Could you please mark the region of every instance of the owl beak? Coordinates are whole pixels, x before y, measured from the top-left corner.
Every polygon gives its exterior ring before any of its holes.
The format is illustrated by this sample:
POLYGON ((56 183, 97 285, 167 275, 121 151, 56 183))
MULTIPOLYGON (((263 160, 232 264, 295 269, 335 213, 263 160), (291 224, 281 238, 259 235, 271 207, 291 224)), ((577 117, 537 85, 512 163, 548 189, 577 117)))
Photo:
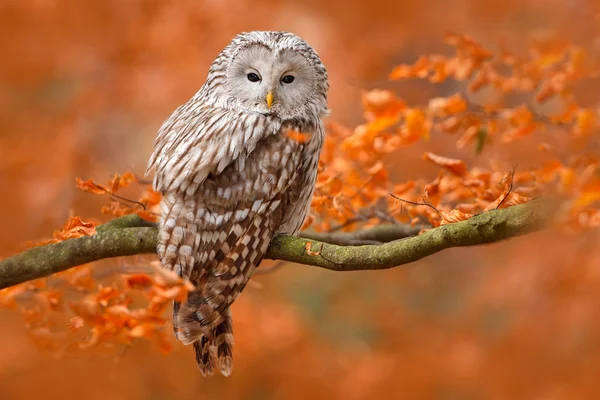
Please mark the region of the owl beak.
POLYGON ((272 92, 268 92, 267 97, 266 95, 266 100, 267 106, 268 108, 272 108, 271 107, 273 103, 273 96, 272 92))

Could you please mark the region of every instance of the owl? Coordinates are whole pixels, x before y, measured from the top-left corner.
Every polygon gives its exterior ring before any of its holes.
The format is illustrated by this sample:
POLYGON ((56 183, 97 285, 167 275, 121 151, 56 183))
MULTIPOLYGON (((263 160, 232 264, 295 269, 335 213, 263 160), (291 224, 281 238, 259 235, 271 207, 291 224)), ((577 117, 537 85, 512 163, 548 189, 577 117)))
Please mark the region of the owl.
POLYGON ((226 376, 231 374, 233 338, 230 306, 242 291, 263 258, 273 237, 280 234, 293 235, 298 232, 309 210, 317 173, 318 160, 324 137, 323 117, 328 114, 327 97, 329 86, 327 72, 318 55, 303 39, 291 33, 271 31, 254 31, 237 35, 212 63, 205 83, 189 101, 176 109, 159 129, 146 174, 154 170, 153 188, 162 194, 157 252, 164 267, 188 278, 195 286, 184 302, 174 302, 173 315, 174 334, 181 343, 193 345, 198 366, 203 375, 210 375, 217 371, 226 376))

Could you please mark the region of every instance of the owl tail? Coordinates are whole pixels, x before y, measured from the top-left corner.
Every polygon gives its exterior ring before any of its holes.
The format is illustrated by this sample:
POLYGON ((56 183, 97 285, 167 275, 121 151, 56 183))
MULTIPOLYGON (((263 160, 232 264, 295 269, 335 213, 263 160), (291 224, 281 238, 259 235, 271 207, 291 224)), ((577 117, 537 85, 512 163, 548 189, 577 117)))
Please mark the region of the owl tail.
MULTIPOLYGON (((195 352, 197 365, 199 369, 204 376, 212 375, 217 368, 223 376, 230 376, 233 365, 233 346, 234 342, 232 321, 229 308, 222 314, 223 320, 205 333, 198 332, 194 337, 196 340, 192 341, 195 352)), ((175 336, 181 338, 181 332, 178 325, 178 315, 180 308, 180 303, 175 301, 173 312, 173 323, 175 336)), ((184 344, 189 344, 191 339, 186 336, 184 344)))

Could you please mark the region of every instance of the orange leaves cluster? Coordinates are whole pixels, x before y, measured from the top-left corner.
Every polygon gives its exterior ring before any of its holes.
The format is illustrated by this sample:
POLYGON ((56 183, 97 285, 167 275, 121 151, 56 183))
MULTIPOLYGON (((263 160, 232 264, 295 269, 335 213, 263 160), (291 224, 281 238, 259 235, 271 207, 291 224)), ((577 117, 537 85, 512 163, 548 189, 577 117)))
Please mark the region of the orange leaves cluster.
POLYGON ((101 210, 103 214, 107 214, 116 217, 134 213, 147 220, 152 222, 156 222, 158 216, 156 212, 158 206, 161 198, 160 194, 148 188, 143 192, 139 200, 130 199, 116 194, 121 189, 129 187, 132 182, 143 183, 131 172, 127 172, 121 175, 116 173, 106 186, 101 185, 91 180, 84 181, 80 178, 76 178, 76 187, 83 191, 98 195, 108 195, 110 199, 109 204, 105 205, 101 210))
POLYGON ((173 300, 181 301, 194 286, 188 281, 180 278, 175 272, 164 270, 157 262, 150 262, 151 268, 144 273, 124 274, 113 278, 109 284, 105 285, 95 282, 103 279, 100 273, 92 274, 88 266, 82 266, 58 275, 62 280, 52 282, 43 279, 23 284, 0 291, 0 306, 13 307, 18 304, 22 312, 33 339, 49 350, 60 352, 68 348, 86 349, 102 344, 103 347, 130 346, 135 340, 144 339, 156 343, 161 350, 167 353, 170 349, 171 331, 165 328, 167 320, 165 311, 173 300), (74 289, 78 296, 69 296, 68 286, 74 289))
POLYGON ((83 221, 79 216, 70 216, 64 227, 54 232, 52 239, 26 243, 30 247, 39 246, 59 242, 64 240, 93 235, 96 231, 97 221, 83 221))
POLYGON ((122 175, 116 173, 113 178, 108 182, 108 188, 100 185, 95 182, 91 180, 84 181, 80 178, 76 176, 76 187, 81 190, 95 194, 101 195, 108 194, 112 194, 117 192, 121 188, 128 187, 135 179, 135 175, 131 172, 127 172, 122 175))
POLYGON ((410 190, 392 193, 392 197, 400 201, 396 208, 403 212, 397 217, 401 221, 413 224, 426 222, 433 227, 466 220, 476 214, 494 209, 499 209, 528 202, 541 191, 530 173, 518 173, 510 172, 502 174, 498 172, 493 173, 474 168, 468 170, 464 161, 440 156, 430 153, 425 153, 423 158, 444 168, 433 181, 428 183, 424 182, 419 185, 411 185, 410 190))
POLYGON ((422 110, 417 108, 410 108, 405 114, 405 125, 401 128, 399 137, 403 140, 399 142, 391 141, 392 146, 388 146, 389 150, 395 150, 394 146, 412 144, 421 138, 428 140, 430 136, 431 124, 422 110))
POLYGON ((395 122, 397 122, 401 112, 407 108, 405 102, 395 96, 391 91, 375 89, 364 94, 362 98, 362 104, 364 111, 364 116, 366 120, 370 122, 387 118, 395 122))
POLYGON ((600 227, 600 156, 587 156, 575 157, 569 164, 558 159, 554 159, 548 162, 537 171, 537 176, 545 185, 554 187, 554 192, 569 199, 565 206, 565 211, 569 217, 570 227, 576 231, 580 229, 600 227))
POLYGON ((335 125, 330 127, 330 134, 344 139, 339 146, 343 150, 353 159, 363 162, 373 162, 381 155, 390 153, 415 142, 422 138, 428 140, 432 124, 428 117, 422 109, 407 107, 403 101, 394 95, 391 91, 383 90, 374 90, 363 94, 364 117, 368 123, 356 127, 353 132, 335 125))
POLYGON ((569 163, 554 159, 535 169, 504 173, 487 171, 477 168, 468 169, 464 161, 440 156, 430 153, 424 153, 423 158, 444 168, 432 182, 416 185, 411 181, 408 189, 401 184, 394 192, 394 197, 403 199, 401 207, 408 216, 399 218, 401 221, 415 223, 427 220, 433 227, 467 219, 478 213, 523 204, 537 197, 554 195, 565 199, 563 205, 564 211, 561 216, 569 228, 574 230, 598 227, 600 220, 600 158, 591 156, 574 157, 569 163))
POLYGON ((440 55, 434 55, 422 56, 412 65, 401 65, 394 68, 390 75, 390 79, 395 80, 410 78, 426 78, 433 83, 440 83, 451 77, 460 81, 465 80, 471 77, 475 70, 479 69, 487 59, 492 58, 493 54, 468 36, 449 33, 445 35, 445 42, 455 48, 457 56, 451 57, 440 55))
MULTIPOLYGON (((598 76, 600 69, 591 63, 584 49, 567 45, 551 37, 534 40, 529 58, 517 56, 501 46, 500 51, 492 52, 473 39, 463 35, 447 34, 444 41, 455 49, 455 56, 427 55, 419 57, 413 65, 399 65, 389 74, 392 80, 416 78, 438 83, 450 78, 463 83, 465 91, 432 98, 424 106, 412 105, 389 90, 377 89, 362 94, 365 123, 352 129, 336 124, 329 124, 310 220, 318 230, 355 229, 357 221, 369 224, 393 220, 414 223, 428 223, 434 226, 460 221, 480 212, 522 204, 537 196, 565 191, 560 179, 549 179, 547 171, 523 161, 515 174, 498 171, 497 165, 490 169, 469 168, 464 160, 426 151, 422 160, 438 165, 443 170, 433 181, 413 180, 402 183, 391 183, 388 168, 394 161, 388 155, 402 152, 407 146, 430 141, 439 133, 458 134, 456 149, 473 149, 475 154, 486 152, 498 155, 498 147, 552 129, 556 134, 567 133, 571 139, 590 139, 598 130, 598 110, 594 107, 583 108, 578 105, 570 85, 577 80, 598 76), (514 105, 504 104, 508 93, 520 93, 523 98, 531 94, 533 104, 524 98, 514 105), (390 194, 408 201, 399 205, 390 200, 390 194), (538 111, 544 102, 551 104, 542 114, 538 111)), ((597 168, 590 158, 577 160, 561 159, 563 177, 571 176, 572 186, 568 193, 574 200, 573 209, 583 204, 597 206, 595 189, 585 190, 580 178, 586 168, 597 168)), ((560 159, 555 153, 558 149, 542 142, 536 149, 541 152, 560 159)), ((580 209, 572 215, 587 215, 582 220, 595 222, 588 209, 580 209)), ((506 171, 511 165, 503 163, 506 171)))
POLYGON ((165 270, 155 263, 150 263, 153 267, 153 275, 145 274, 123 275, 124 285, 118 288, 116 284, 108 287, 99 287, 97 291, 86 296, 82 301, 72 304, 71 308, 76 315, 67 324, 71 330, 88 327, 89 334, 85 341, 79 343, 79 348, 87 348, 100 343, 114 342, 123 345, 129 345, 136 339, 145 338, 156 342, 163 351, 169 351, 171 347, 164 327, 166 320, 164 316, 165 309, 170 305, 172 300, 181 301, 194 286, 188 281, 182 279, 174 272, 165 270), (143 300, 136 299, 132 291, 138 291, 142 293, 143 300))
POLYGON ((470 103, 465 101, 465 95, 456 94, 449 97, 432 99, 423 111, 426 116, 446 117, 436 125, 441 131, 451 133, 464 129, 464 134, 459 148, 475 139, 477 131, 483 129, 489 134, 501 133, 503 143, 530 135, 543 125, 546 119, 570 125, 571 132, 578 136, 587 136, 597 128, 597 110, 581 108, 577 102, 571 87, 576 82, 597 77, 600 72, 600 65, 591 61, 585 49, 569 45, 554 36, 533 39, 529 58, 519 57, 503 48, 498 54, 494 54, 469 37, 455 34, 447 34, 444 41, 455 48, 456 54, 452 57, 437 55, 421 56, 413 65, 402 65, 395 68, 390 75, 391 80, 414 78, 427 79, 435 84, 449 78, 467 82, 465 93, 474 94, 488 89, 481 97, 489 104, 469 107, 470 103), (503 106, 506 96, 514 93, 531 94, 531 105, 515 108, 503 106), (539 116, 532 110, 536 107, 543 107, 543 103, 552 103, 549 109, 553 110, 553 115, 539 116), (502 114, 520 113, 518 120, 502 114), (493 126, 489 126, 490 116, 496 121, 493 126))
MULTIPOLYGON (((162 196, 148 187, 143 190, 137 201, 117 194, 120 189, 127 188, 134 182, 141 184, 146 184, 138 180, 132 172, 127 172, 123 174, 115 174, 107 185, 101 185, 92 180, 83 180, 77 177, 75 183, 77 188, 85 192, 103 196, 109 196, 109 203, 101 208, 101 213, 109 215, 113 217, 119 217, 125 215, 134 213, 151 222, 156 222, 158 217, 157 210, 162 196)), ((63 228, 54 232, 52 239, 28 243, 29 246, 36 246, 59 242, 63 240, 93 235, 99 222, 98 220, 88 221, 84 221, 80 216, 71 216, 68 220, 63 228)))
MULTIPOLYGON (((65 350, 69 345, 65 330, 72 333, 86 331, 86 336, 80 339, 77 347, 82 349, 92 347, 99 343, 108 344, 130 345, 135 339, 144 338, 153 340, 166 352, 170 347, 164 328, 166 320, 163 315, 165 309, 173 299, 181 300, 193 286, 189 281, 184 281, 175 274, 153 264, 153 268, 148 273, 121 277, 125 281, 118 285, 114 279, 107 285, 98 284, 105 271, 93 274, 87 265, 71 269, 48 278, 25 283, 0 291, 0 307, 13 307, 19 304, 32 336, 40 345, 54 351, 65 350), (64 298, 65 286, 72 287, 77 295, 69 299, 64 298), (54 319, 47 316, 50 311, 55 312, 54 319), (140 298, 135 292, 143 294, 140 298), (67 319, 69 313, 74 315, 67 319)), ((156 211, 161 199, 161 195, 147 187, 148 183, 138 180, 132 172, 115 174, 105 186, 90 180, 76 179, 76 187, 83 191, 109 198, 109 203, 101 208, 101 212, 114 217, 135 213, 150 221, 156 221, 156 211), (134 182, 142 185, 137 201, 122 195, 123 189, 130 188, 134 182)), ((77 216, 71 216, 62 229, 55 232, 53 238, 33 245, 46 244, 95 234, 98 221, 86 221, 77 216)))

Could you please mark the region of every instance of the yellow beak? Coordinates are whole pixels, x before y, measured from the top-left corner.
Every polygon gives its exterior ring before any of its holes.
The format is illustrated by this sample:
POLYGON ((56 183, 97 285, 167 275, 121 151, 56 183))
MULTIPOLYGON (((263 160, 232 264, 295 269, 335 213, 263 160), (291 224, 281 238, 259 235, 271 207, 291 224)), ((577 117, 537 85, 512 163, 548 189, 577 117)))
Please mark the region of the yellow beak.
POLYGON ((272 108, 271 107, 273 103, 273 96, 272 92, 268 92, 267 97, 266 95, 266 100, 268 108, 272 108))

